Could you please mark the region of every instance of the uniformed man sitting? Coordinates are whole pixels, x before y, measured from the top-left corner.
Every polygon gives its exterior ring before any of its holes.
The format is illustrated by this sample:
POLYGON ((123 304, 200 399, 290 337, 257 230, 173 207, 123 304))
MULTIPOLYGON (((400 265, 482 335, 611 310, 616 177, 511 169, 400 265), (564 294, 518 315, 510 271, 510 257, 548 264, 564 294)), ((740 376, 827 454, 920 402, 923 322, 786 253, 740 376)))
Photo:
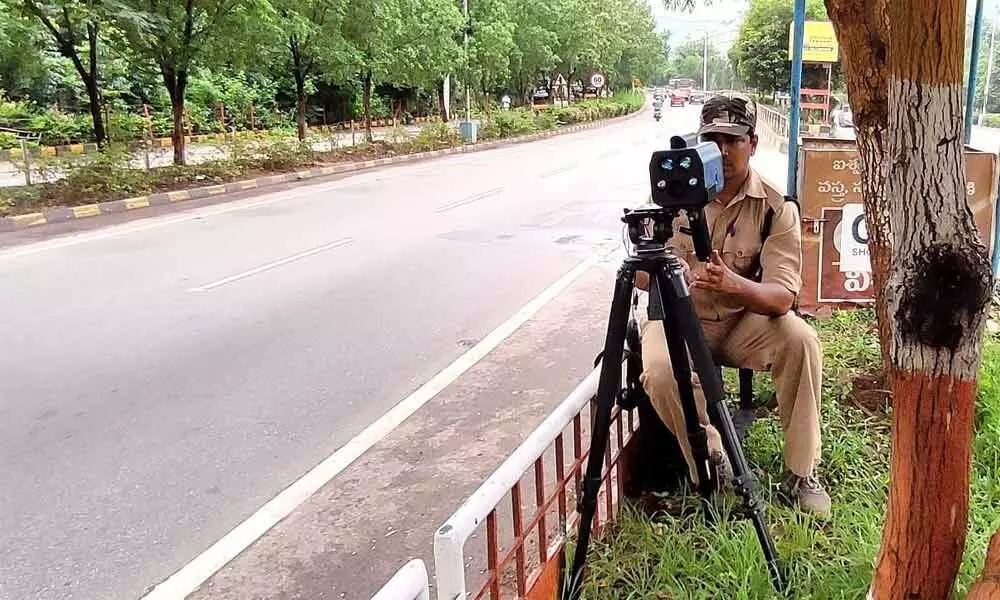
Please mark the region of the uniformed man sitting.
MULTIPOLYGON (((723 156, 724 189, 704 211, 714 251, 710 263, 697 260, 690 236, 676 235, 669 242, 676 256, 682 260, 695 309, 717 362, 725 366, 771 371, 784 433, 784 472, 781 485, 782 497, 805 511, 825 518, 830 512, 831 500, 815 474, 820 454, 821 347, 815 331, 791 310, 801 286, 801 232, 797 205, 768 190, 748 163, 757 146, 755 101, 741 94, 714 97, 702 107, 699 135, 718 144, 723 156)), ((662 322, 645 320, 641 325, 643 371, 641 382, 661 420, 677 437, 694 483, 697 479, 676 384, 672 372, 662 322)), ((719 434, 707 418, 704 398, 696 373, 692 373, 699 416, 708 433, 709 453, 724 455, 719 434)), ((637 287, 647 289, 648 275, 637 273, 637 287)), ((687 222, 682 215, 674 225, 674 232, 687 222)))

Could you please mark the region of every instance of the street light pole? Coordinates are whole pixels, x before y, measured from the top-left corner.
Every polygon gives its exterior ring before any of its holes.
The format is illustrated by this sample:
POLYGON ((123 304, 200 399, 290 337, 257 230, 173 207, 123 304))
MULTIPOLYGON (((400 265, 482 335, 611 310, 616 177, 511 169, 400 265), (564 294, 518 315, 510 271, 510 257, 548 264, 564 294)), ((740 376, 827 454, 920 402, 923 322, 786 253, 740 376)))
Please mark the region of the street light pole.
POLYGON ((982 33, 983 5, 983 0, 977 0, 976 4, 973 28, 973 35, 968 80, 964 124, 964 139, 966 144, 970 142, 972 127, 972 118, 975 104, 974 100, 978 67, 978 63, 980 44, 982 33))
POLYGON ((462 0, 463 12, 465 20, 464 37, 464 47, 466 58, 466 73, 467 73, 465 85, 466 107, 466 121, 471 122, 471 106, 470 83, 468 80, 469 64, 468 52, 469 44, 469 27, 470 23, 469 14, 468 0, 462 0))
POLYGON ((997 14, 994 18, 992 23, 986 76, 985 81, 983 108, 978 118, 978 125, 981 126, 984 124, 984 120, 987 110, 992 72, 994 61, 994 48, 998 17, 1000 17, 1000 6, 999 4, 997 14))
POLYGON ((708 91, 708 34, 707 29, 704 35, 704 47, 703 70, 703 80, 702 87, 703 91, 708 91))
POLYGON ((799 143, 801 91, 802 58, 804 38, 805 0, 795 0, 793 14, 793 33, 791 80, 790 90, 791 98, 789 125, 788 156, 788 167, 786 183, 786 195, 794 199, 798 197, 797 190, 798 147, 799 143))

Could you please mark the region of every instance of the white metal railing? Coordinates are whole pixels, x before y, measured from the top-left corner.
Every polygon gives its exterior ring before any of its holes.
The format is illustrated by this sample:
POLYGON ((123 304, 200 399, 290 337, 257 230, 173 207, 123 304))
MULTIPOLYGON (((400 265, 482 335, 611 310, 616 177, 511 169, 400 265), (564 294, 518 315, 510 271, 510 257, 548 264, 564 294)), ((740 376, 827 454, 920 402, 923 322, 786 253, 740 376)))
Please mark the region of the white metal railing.
POLYGON ((430 600, 428 573, 424 562, 419 559, 413 559, 400 568, 390 580, 373 596, 371 600, 430 600))
POLYGON ((763 104, 758 104, 758 130, 766 128, 768 133, 779 139, 787 139, 789 130, 789 122, 788 117, 775 109, 763 104))
MULTIPOLYGON (((466 583, 464 546, 472 534, 485 522, 495 528, 495 511, 498 505, 513 489, 517 489, 522 478, 534 466, 536 470, 544 454, 554 443, 560 447, 564 430, 573 423, 575 428, 575 435, 579 436, 580 415, 596 394, 600 375, 599 367, 591 372, 457 510, 437 531, 434 538, 435 575, 438 600, 465 599, 471 597, 466 583)), ((498 573, 492 573, 493 586, 499 585, 498 573)), ((519 571, 523 571, 523 556, 519 555, 519 571)), ((524 585, 524 573, 518 573, 519 581, 524 585)), ((518 527, 519 516, 515 516, 515 531, 518 527)), ((495 556, 491 561, 497 564, 495 556)), ((582 464, 582 456, 577 461, 582 464)))

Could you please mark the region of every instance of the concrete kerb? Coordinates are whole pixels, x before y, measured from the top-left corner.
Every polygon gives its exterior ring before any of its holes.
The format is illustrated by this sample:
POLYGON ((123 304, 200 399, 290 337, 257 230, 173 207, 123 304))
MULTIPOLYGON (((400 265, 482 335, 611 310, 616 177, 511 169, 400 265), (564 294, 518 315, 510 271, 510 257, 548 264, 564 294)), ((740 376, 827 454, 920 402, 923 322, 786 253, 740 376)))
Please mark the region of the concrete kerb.
POLYGON ((252 189, 260 189, 285 183, 308 180, 331 175, 354 172, 385 166, 414 162, 453 154, 482 151, 601 127, 633 118, 642 113, 644 107, 630 114, 578 125, 573 125, 556 130, 432 151, 386 157, 360 162, 317 167, 297 172, 285 173, 220 184, 72 207, 56 207, 44 209, 40 212, 4 217, 0 217, 0 232, 87 218, 200 198, 252 189))

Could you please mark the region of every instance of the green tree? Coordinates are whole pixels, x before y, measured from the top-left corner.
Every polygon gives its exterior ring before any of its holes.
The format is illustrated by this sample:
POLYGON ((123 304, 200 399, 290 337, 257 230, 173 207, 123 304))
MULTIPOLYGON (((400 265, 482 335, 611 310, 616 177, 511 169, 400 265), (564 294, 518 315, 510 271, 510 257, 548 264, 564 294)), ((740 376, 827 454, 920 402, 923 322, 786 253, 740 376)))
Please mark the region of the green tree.
POLYGON ((375 0, 373 5, 372 0, 347 0, 343 31, 344 37, 353 47, 352 64, 362 84, 363 108, 367 140, 372 141, 371 122, 371 96, 374 85, 381 83, 414 86, 430 86, 461 64, 462 52, 457 42, 457 34, 464 20, 456 4, 449 0, 375 0))
MULTIPOLYGON (((49 81, 48 73, 52 62, 47 54, 48 38, 37 21, 23 17, 20 13, 13 10, 0 10, 0 89, 13 99, 29 98, 36 101, 43 101, 46 94, 49 81)), ((7 7, 6 2, 0 2, 0 7, 7 7)))
POLYGON ((597 62, 597 45, 596 36, 600 30, 594 9, 598 0, 552 0, 556 13, 554 21, 554 30, 559 38, 556 51, 558 59, 558 69, 570 83, 576 80, 579 73, 597 62))
POLYGON ((297 133, 300 140, 305 140, 306 131, 307 93, 313 86, 313 78, 322 75, 329 77, 347 77, 346 67, 352 62, 354 49, 346 40, 342 29, 346 13, 346 3, 342 0, 272 0, 276 18, 274 22, 276 35, 285 49, 295 86, 297 123, 297 133))
POLYGON ((170 99, 173 126, 172 135, 174 165, 184 165, 186 160, 184 127, 185 95, 192 72, 200 62, 206 61, 213 51, 233 56, 238 32, 252 30, 240 23, 255 23, 266 6, 254 0, 136 0, 121 0, 115 19, 129 50, 157 67, 170 99))
POLYGON ((99 50, 100 32, 104 7, 100 0, 5 0, 0 6, 6 6, 30 16, 42 24, 53 40, 59 53, 71 61, 86 90, 94 137, 98 145, 104 147, 107 137, 102 111, 102 104, 99 67, 99 50))
MULTIPOLYGON (((739 32, 738 37, 728 53, 739 77, 749 86, 763 92, 773 92, 785 88, 790 80, 790 60, 788 54, 789 29, 793 15, 793 0, 751 0, 748 12, 739 32)), ((822 0, 806 0, 806 18, 822 20, 826 18, 826 11, 822 0)))
POLYGON ((466 80, 472 89, 482 93, 482 105, 488 116, 490 105, 490 95, 493 90, 505 87, 511 79, 511 57, 516 47, 514 36, 516 24, 511 17, 511 8, 509 0, 476 0, 470 7, 470 14, 473 25, 473 34, 470 39, 466 80))
POLYGON ((549 3, 535 0, 511 0, 511 15, 514 25, 514 38, 515 46, 511 54, 511 87, 517 90, 523 102, 529 103, 531 91, 542 75, 551 72, 558 60, 559 37, 554 27, 557 18, 556 7, 549 3))
POLYGON ((634 79, 650 81, 665 70, 667 58, 668 46, 664 44, 664 36, 657 32, 655 20, 647 4, 632 1, 627 5, 630 10, 627 19, 623 21, 619 37, 621 44, 616 63, 609 68, 609 82, 612 87, 629 87, 634 79))

